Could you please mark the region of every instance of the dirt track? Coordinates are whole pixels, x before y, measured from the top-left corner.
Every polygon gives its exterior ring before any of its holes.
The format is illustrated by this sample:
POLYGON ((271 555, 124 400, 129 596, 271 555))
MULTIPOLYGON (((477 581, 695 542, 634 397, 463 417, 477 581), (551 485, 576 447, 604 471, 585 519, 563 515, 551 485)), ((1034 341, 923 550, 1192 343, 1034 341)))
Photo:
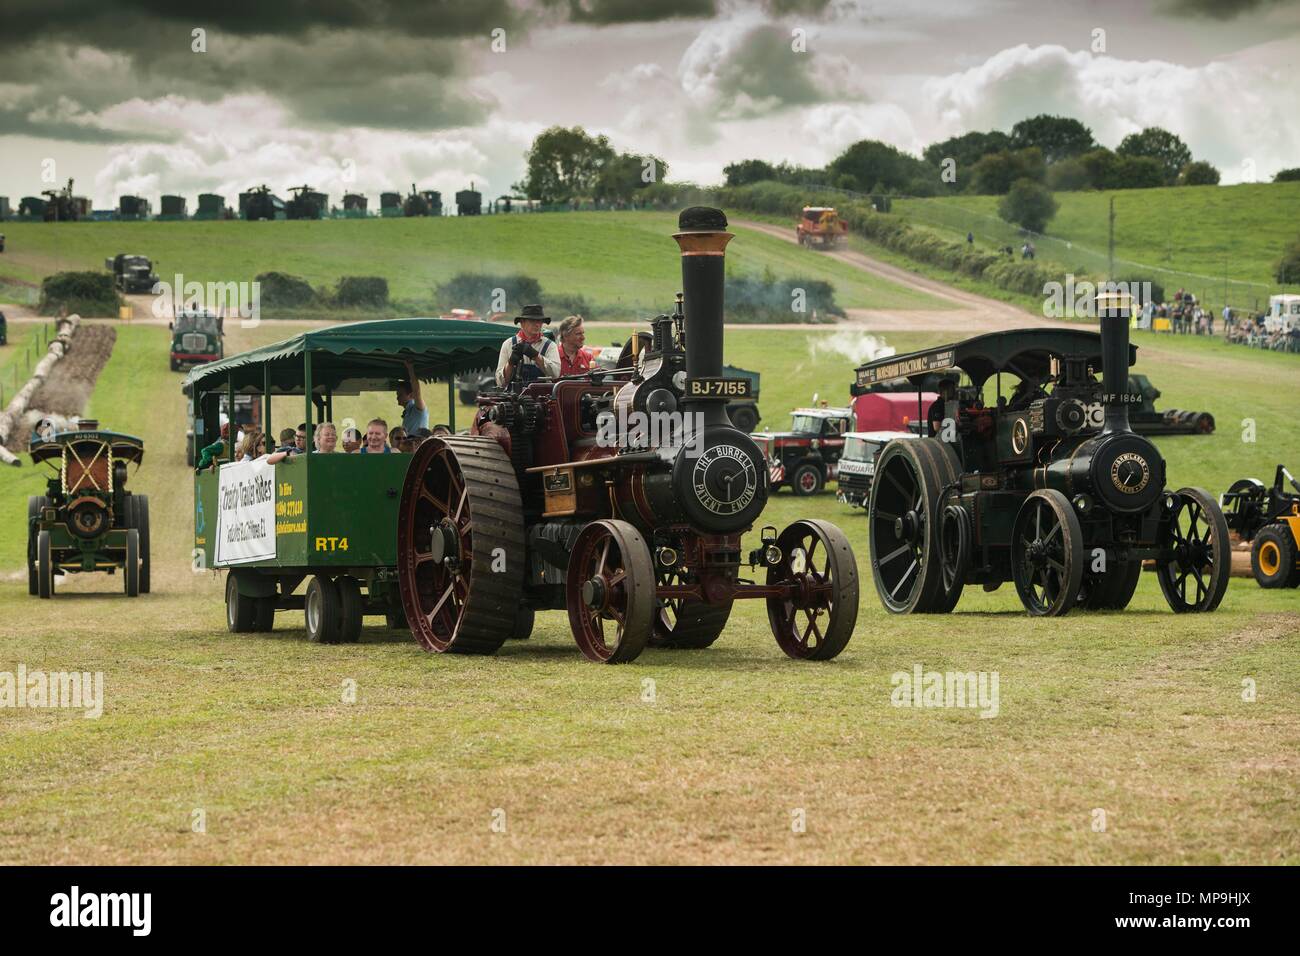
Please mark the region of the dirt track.
MULTIPOLYGON (((969 335, 985 332, 1068 324, 1032 315, 1015 306, 956 288, 852 250, 843 249, 810 253, 832 257, 846 264, 892 282, 919 290, 953 303, 959 308, 948 310, 884 310, 848 309, 848 321, 874 331, 913 332, 930 331, 952 331, 969 335)), ((793 243, 797 241, 792 228, 735 218, 730 226, 756 231, 793 243)))
POLYGON ((18 453, 26 450, 33 422, 50 415, 68 417, 81 414, 93 392, 98 377, 111 355, 117 332, 115 326, 105 323, 83 323, 76 331, 67 354, 55 364, 49 376, 36 391, 23 418, 22 427, 15 428, 9 439, 8 446, 11 451, 18 453))

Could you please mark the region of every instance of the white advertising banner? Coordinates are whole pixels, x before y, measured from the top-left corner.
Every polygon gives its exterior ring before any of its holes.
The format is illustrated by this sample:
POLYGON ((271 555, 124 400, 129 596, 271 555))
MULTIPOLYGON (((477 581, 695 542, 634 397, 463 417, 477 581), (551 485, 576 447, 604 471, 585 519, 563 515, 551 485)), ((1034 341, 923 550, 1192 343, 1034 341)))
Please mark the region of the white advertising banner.
POLYGON ((217 565, 236 564, 274 558, 276 553, 274 466, 263 461, 224 463, 219 471, 218 510, 216 560, 217 565))

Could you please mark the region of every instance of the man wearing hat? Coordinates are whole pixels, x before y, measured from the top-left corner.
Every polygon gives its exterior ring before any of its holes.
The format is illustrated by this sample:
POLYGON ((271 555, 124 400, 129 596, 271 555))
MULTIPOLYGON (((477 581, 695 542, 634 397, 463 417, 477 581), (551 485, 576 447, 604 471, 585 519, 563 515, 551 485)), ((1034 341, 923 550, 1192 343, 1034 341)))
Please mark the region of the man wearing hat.
POLYGON ((524 305, 522 313, 513 320, 521 327, 516 336, 507 339, 502 343, 496 374, 496 383, 503 388, 515 381, 521 387, 541 377, 558 377, 560 373, 560 363, 558 350, 554 342, 542 336, 542 325, 551 322, 540 304, 524 305))

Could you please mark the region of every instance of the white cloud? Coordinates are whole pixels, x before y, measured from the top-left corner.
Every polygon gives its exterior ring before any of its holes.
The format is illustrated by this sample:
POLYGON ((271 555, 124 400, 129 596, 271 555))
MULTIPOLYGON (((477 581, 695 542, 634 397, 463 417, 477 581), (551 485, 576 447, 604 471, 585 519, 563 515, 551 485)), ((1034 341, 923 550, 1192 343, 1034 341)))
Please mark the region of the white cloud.
POLYGON ((1182 137, 1197 158, 1209 160, 1221 169, 1225 184, 1241 180, 1244 160, 1251 159, 1261 179, 1294 162, 1300 151, 1300 129, 1294 121, 1294 105, 1300 96, 1300 72, 1242 56, 1191 67, 1158 60, 1126 60, 1050 45, 1032 47, 1021 45, 995 53, 980 66, 927 81, 923 88, 928 110, 939 126, 939 138, 971 130, 1008 129, 1021 118, 1043 112, 1074 116, 1090 126, 1098 142, 1114 148, 1125 135, 1149 126, 1161 126, 1182 137))

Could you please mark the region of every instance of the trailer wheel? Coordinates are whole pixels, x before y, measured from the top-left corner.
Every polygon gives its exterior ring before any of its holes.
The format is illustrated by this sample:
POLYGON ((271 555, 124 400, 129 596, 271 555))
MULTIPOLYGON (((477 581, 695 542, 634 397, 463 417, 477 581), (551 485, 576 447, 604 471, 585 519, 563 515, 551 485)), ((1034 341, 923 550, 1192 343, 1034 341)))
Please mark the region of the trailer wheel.
POLYGON ((1288 525, 1278 522, 1267 525, 1259 531, 1254 540, 1251 551, 1251 565, 1252 573, 1260 587, 1270 589, 1293 587, 1300 582, 1300 571, 1296 570, 1297 549, 1288 525))
POLYGON ((37 556, 38 596, 43 599, 52 598, 54 591, 53 581, 54 577, 51 550, 50 534, 48 530, 43 530, 38 533, 36 546, 37 556))
POLYGON ((254 610, 252 631, 260 633, 272 632, 274 628, 274 621, 276 598, 272 597, 260 597, 252 599, 254 610))
POLYGON ((847 537, 835 526, 819 519, 804 519, 787 526, 778 537, 776 544, 783 554, 780 563, 768 569, 767 586, 792 585, 792 593, 788 597, 766 599, 769 623, 779 647, 789 657, 800 660, 831 660, 849 644, 856 621, 859 602, 857 565, 847 537))
POLYGON ((236 572, 230 570, 227 574, 226 589, 226 614, 228 630, 233 633, 247 633, 253 630, 255 623, 255 608, 254 599, 239 593, 238 589, 236 572))
POLYGON ((305 618, 308 639, 314 643, 333 644, 341 643, 342 610, 339 591, 332 580, 322 575, 316 575, 311 580, 306 591, 305 606, 305 618))
POLYGON ((1082 582, 1084 561, 1081 526, 1069 501, 1062 493, 1053 489, 1033 491, 1025 500, 1014 521, 1012 539, 1012 566, 1014 583, 1024 606, 1031 616, 1060 616, 1069 612, 1077 602, 1082 582))
POLYGON ((361 594, 358 581, 350 576, 341 576, 336 582, 340 600, 340 642, 345 643, 357 643, 360 639, 363 620, 364 601, 361 594))
POLYGON ((1156 561, 1157 576, 1167 602, 1175 613, 1210 612, 1218 607, 1228 586, 1231 567, 1227 522, 1217 502, 1203 489, 1187 487, 1175 492, 1175 503, 1169 519, 1167 544, 1173 556, 1156 561))
POLYGON ((131 597, 137 597, 140 592, 140 550, 139 531, 134 528, 128 528, 126 534, 125 559, 123 569, 123 583, 126 596, 131 597))
POLYGON ((790 477, 789 484, 794 495, 802 497, 809 496, 819 493, 824 488, 824 478, 820 469, 817 465, 810 463, 805 463, 798 466, 790 477))
POLYGON ((625 663, 635 659, 645 647, 652 632, 655 609, 655 575, 649 548, 639 531, 624 520, 607 519, 591 522, 579 533, 570 556, 566 579, 566 600, 572 632, 581 651, 589 660, 599 663, 625 663), (607 622, 611 633, 606 633, 607 622))

